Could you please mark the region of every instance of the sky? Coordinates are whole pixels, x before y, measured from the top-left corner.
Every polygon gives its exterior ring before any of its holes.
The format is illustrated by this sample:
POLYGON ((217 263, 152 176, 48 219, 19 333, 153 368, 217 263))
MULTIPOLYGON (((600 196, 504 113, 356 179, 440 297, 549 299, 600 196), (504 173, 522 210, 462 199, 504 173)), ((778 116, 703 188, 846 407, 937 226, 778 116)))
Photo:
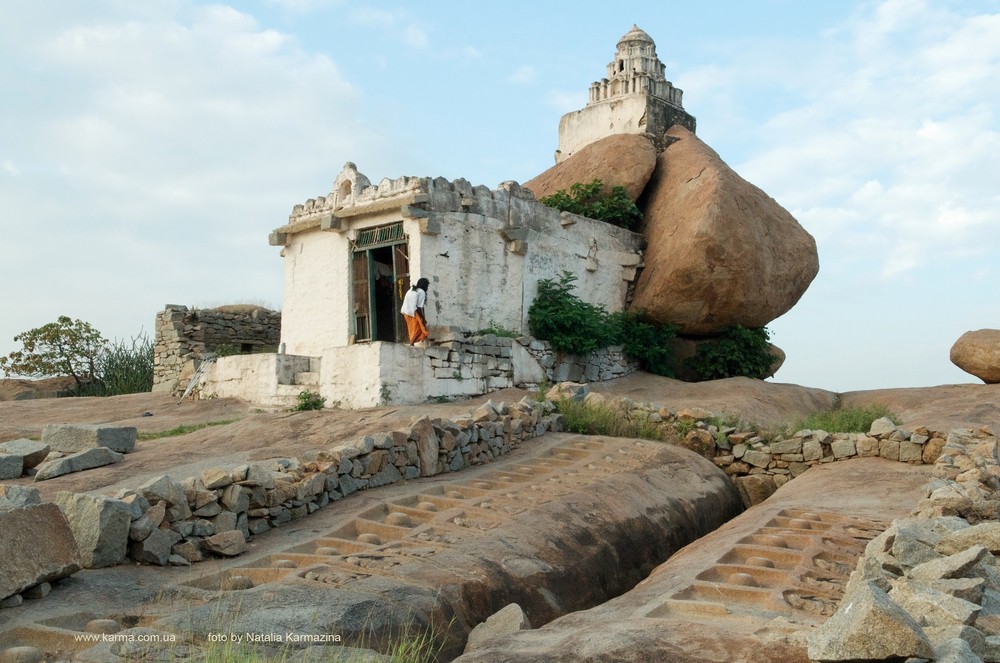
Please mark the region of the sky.
POLYGON ((0 356, 20 348, 13 336, 66 315, 88 321, 111 340, 153 334, 155 314, 169 304, 206 307, 245 302, 281 308, 283 273, 277 247, 268 246, 267 233, 286 222, 293 205, 329 192, 344 163, 351 160, 373 181, 405 175, 458 178, 493 187, 505 180, 524 182, 552 165, 560 115, 584 107, 590 83, 603 77, 618 40, 635 23, 654 38, 669 81, 684 90, 684 108, 698 119, 698 135, 736 171, 784 205, 817 240, 821 271, 797 305, 768 328, 788 358, 774 380, 839 391, 979 382, 950 363, 949 347, 966 331, 1000 325, 1000 0, 780 0, 676 2, 348 2, 344 0, 265 0, 211 3, 192 0, 0 0, 0 356))

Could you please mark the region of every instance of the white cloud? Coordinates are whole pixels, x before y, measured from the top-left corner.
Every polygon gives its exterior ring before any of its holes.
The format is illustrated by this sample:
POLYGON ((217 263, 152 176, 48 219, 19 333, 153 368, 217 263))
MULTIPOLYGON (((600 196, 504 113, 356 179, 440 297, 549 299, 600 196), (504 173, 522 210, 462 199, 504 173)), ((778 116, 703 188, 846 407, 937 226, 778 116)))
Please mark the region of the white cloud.
POLYGON ((530 65, 522 65, 515 70, 511 74, 507 76, 507 81, 519 85, 525 85, 533 83, 537 79, 538 73, 534 66, 530 65))
POLYGON ((335 6, 343 4, 343 0, 267 0, 268 4, 279 6, 286 10, 298 13, 304 13, 335 6))
POLYGON ((0 294, 0 306, 15 313, 0 320, 0 355, 9 353, 12 335, 65 314, 89 320, 109 336, 129 336, 142 326, 149 330, 155 312, 166 303, 194 303, 198 296, 234 300, 251 297, 280 303, 281 261, 266 239, 268 231, 284 223, 293 203, 326 192, 345 155, 364 151, 372 161, 388 151, 382 133, 358 121, 361 96, 328 57, 304 51, 290 35, 261 27, 253 17, 228 7, 215 6, 144 18, 108 16, 71 25, 50 25, 43 20, 33 27, 34 41, 17 46, 17 60, 34 62, 33 78, 12 76, 6 112, 0 116, 0 133, 9 137, 0 169, 14 177, 0 177, 0 231, 7 234, 30 228, 32 246, 45 246, 44 256, 8 242, 0 246, 0 261, 11 274, 34 274, 13 293, 0 294))
POLYGON ((411 18, 410 14, 404 10, 393 11, 363 7, 359 7, 351 11, 350 18, 355 24, 378 28, 387 32, 389 36, 418 50, 426 48, 430 41, 429 35, 424 27, 411 18))
MULTIPOLYGON (((1000 204, 987 180, 1000 170, 1000 128, 994 109, 1000 105, 1000 88, 982 82, 1000 80, 1000 15, 969 17, 944 12, 934 3, 888 0, 869 13, 856 16, 827 43, 818 43, 815 56, 804 55, 797 74, 791 66, 772 72, 775 77, 787 76, 791 88, 805 72, 824 85, 793 89, 790 93, 801 95, 799 102, 770 120, 758 133, 759 150, 737 170, 791 208, 812 210, 802 219, 811 231, 831 242, 835 257, 865 250, 886 279, 898 278, 932 260, 969 255, 968 244, 1000 250, 1000 224, 987 222, 1000 218, 1000 204), (860 237, 874 233, 877 237, 903 237, 888 254, 860 242, 860 237), (821 208, 840 208, 836 213, 814 214, 821 208), (825 223, 835 224, 836 233, 823 232, 825 223)), ((730 75, 717 74, 719 81, 739 81, 741 73, 737 67, 730 75)))
POLYGON ((426 32, 421 28, 415 25, 407 25, 402 32, 402 38, 403 42, 419 49, 425 48, 429 42, 429 38, 426 32))

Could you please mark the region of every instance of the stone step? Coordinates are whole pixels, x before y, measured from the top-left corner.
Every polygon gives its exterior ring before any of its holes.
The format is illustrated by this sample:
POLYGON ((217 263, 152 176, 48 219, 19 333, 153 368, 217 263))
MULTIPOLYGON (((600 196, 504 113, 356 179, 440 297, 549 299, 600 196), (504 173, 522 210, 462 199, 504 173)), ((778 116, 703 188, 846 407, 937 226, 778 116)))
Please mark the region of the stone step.
POLYGON ((320 377, 319 372, 298 372, 293 375, 293 384, 297 386, 318 386, 320 377))

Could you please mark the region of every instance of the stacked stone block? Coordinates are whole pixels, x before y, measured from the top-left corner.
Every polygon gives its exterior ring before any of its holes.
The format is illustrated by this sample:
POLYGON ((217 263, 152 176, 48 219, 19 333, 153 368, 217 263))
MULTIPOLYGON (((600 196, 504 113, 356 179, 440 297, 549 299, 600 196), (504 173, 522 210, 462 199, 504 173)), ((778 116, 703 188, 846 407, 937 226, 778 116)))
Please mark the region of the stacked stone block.
POLYGON ((492 334, 479 335, 461 330, 452 330, 440 335, 426 351, 437 384, 432 394, 473 395, 516 386, 534 388, 539 383, 517 380, 512 355, 515 344, 523 348, 534 359, 544 372, 544 381, 552 382, 575 381, 597 382, 621 377, 638 370, 638 364, 627 357, 621 346, 611 346, 599 349, 588 355, 572 355, 553 351, 549 342, 523 336, 516 339, 492 334))
POLYGON ((547 379, 551 382, 593 382, 604 381, 622 377, 638 370, 638 363, 628 358, 625 354, 622 346, 610 346, 599 349, 585 356, 553 352, 550 342, 526 337, 516 339, 539 364, 546 371, 547 379))
POLYGON ((154 391, 178 392, 183 391, 195 368, 196 361, 224 346, 230 346, 240 353, 246 346, 255 349, 276 349, 280 341, 281 313, 259 308, 242 311, 210 309, 189 309, 185 306, 169 305, 156 316, 154 350, 154 391))
POLYGON ((86 508, 76 508, 82 497, 62 492, 57 500, 71 518, 74 531, 86 533, 87 566, 105 566, 120 561, 119 554, 141 563, 186 565, 213 556, 233 556, 244 552, 250 537, 302 518, 329 504, 359 491, 403 481, 457 471, 501 457, 526 440, 560 428, 561 416, 555 413, 552 404, 525 399, 511 406, 489 401, 467 415, 453 420, 423 417, 415 420, 408 429, 368 435, 333 447, 304 454, 302 458, 288 458, 227 468, 213 468, 179 481, 167 476, 156 477, 133 489, 121 490, 114 498, 86 497, 86 508), (124 513, 128 514, 124 528, 121 522, 124 513))

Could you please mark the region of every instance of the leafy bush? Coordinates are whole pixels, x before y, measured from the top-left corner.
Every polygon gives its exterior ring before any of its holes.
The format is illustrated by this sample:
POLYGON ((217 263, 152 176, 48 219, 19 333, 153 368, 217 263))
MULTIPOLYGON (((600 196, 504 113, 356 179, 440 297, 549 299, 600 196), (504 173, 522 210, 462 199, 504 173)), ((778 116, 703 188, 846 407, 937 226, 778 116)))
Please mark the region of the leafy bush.
POLYGON ((804 429, 815 430, 821 430, 831 433, 867 433, 876 419, 887 417, 899 426, 901 419, 887 407, 880 404, 874 404, 866 406, 858 406, 842 407, 838 404, 836 408, 823 412, 815 413, 795 424, 793 432, 804 429))
POLYGON ((572 294, 576 276, 565 270, 557 282, 547 278, 538 282, 538 293, 529 309, 528 318, 529 330, 534 337, 548 341, 555 351, 573 354, 587 354, 614 342, 614 333, 609 324, 607 312, 601 307, 587 303, 572 294))
POLYGON ((14 375, 33 377, 67 376, 73 378, 78 388, 97 375, 99 358, 108 345, 108 341, 90 324, 78 319, 74 320, 66 316, 60 316, 57 321, 16 335, 14 341, 22 343, 23 349, 0 358, 0 368, 7 376, 14 375))
POLYGON ((326 399, 318 394, 305 389, 299 393, 297 398, 298 403, 292 410, 299 411, 320 410, 324 407, 326 399))
POLYGON ((540 202, 546 206, 610 223, 631 230, 636 230, 642 219, 642 213, 631 199, 623 186, 613 186, 609 192, 605 194, 602 180, 596 179, 588 184, 576 183, 571 186, 568 192, 563 189, 550 196, 541 198, 540 202))
POLYGON ((758 328, 747 328, 736 326, 725 331, 719 338, 699 344, 695 355, 688 360, 688 367, 692 369, 699 381, 741 376, 760 378, 767 376, 774 359, 770 352, 769 343, 770 334, 766 327, 758 328))
POLYGON ((610 345, 622 345, 625 353, 638 362, 643 370, 666 376, 673 376, 669 343, 676 333, 676 328, 670 325, 661 325, 648 319, 643 312, 622 312, 610 314, 602 307, 586 303, 572 293, 576 276, 564 271, 558 282, 549 279, 539 280, 538 293, 529 310, 528 324, 531 334, 539 339, 548 341, 554 350, 573 354, 586 354, 610 345))
POLYGON ((22 343, 23 349, 0 358, 0 369, 7 375, 21 375, 30 377, 68 376, 75 380, 74 396, 107 396, 151 391, 153 378, 153 342, 143 334, 128 341, 121 340, 111 343, 89 323, 60 315, 57 321, 16 335, 13 339, 22 343))
POLYGON ((670 342, 676 335, 677 326, 659 324, 647 318, 643 311, 612 313, 612 320, 618 325, 617 336, 617 343, 622 345, 625 353, 638 362, 642 370, 667 377, 673 377, 674 372, 670 342))

